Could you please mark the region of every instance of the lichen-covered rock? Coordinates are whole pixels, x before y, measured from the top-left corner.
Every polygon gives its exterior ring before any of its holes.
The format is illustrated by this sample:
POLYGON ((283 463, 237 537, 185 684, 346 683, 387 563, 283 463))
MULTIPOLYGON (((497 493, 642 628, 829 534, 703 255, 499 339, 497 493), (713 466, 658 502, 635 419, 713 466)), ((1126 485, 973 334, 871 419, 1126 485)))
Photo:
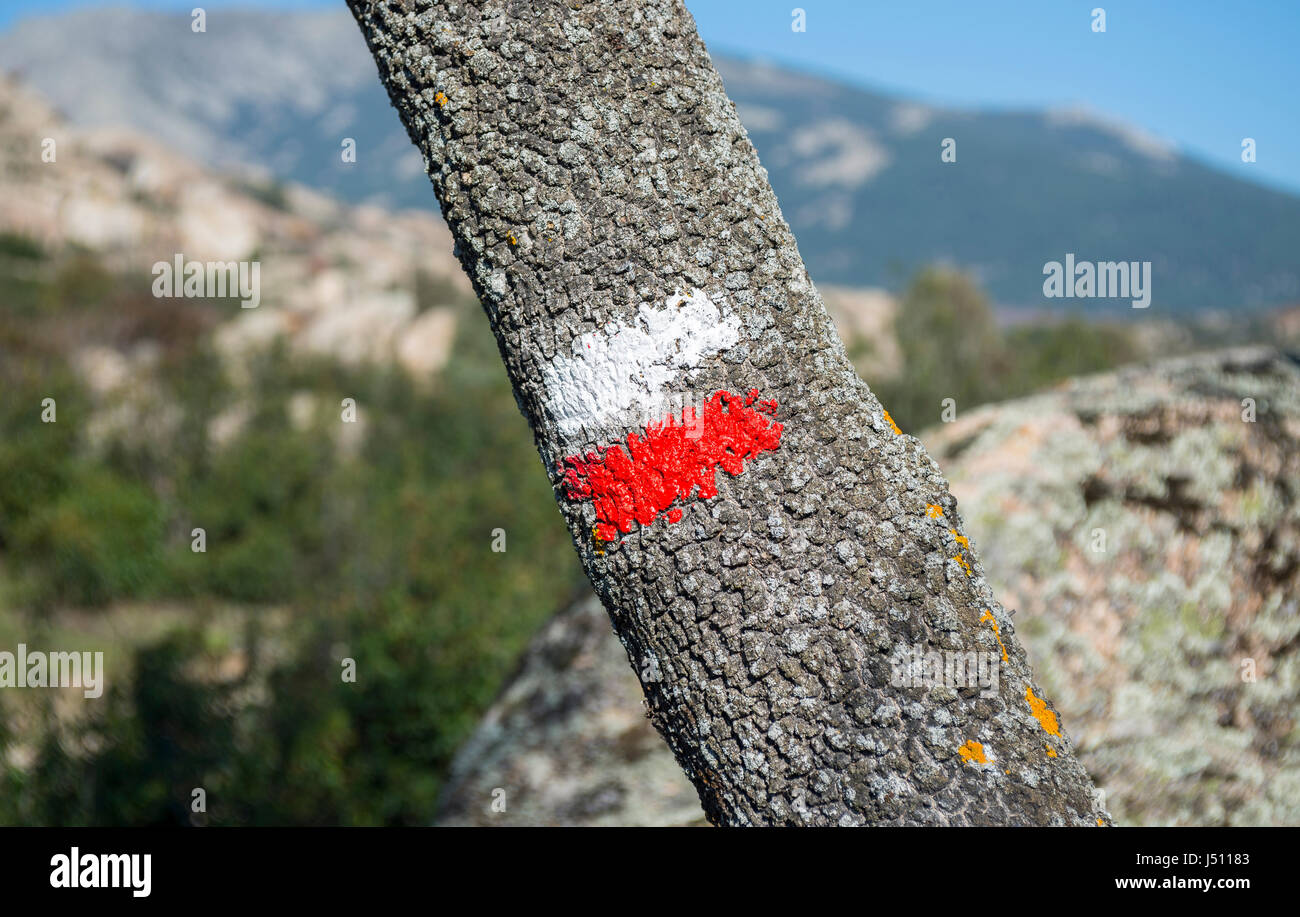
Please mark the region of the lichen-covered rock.
POLYGON ((707 824, 697 794, 644 713, 641 688, 624 651, 612 633, 607 613, 592 594, 551 620, 535 638, 514 677, 457 758, 443 799, 441 823, 452 825, 658 825, 707 824))
POLYGON ((946 470, 995 587, 1009 608, 1018 608, 1017 627, 1038 677, 1054 701, 1119 824, 1300 824, 1300 652, 1300 371, 1292 360, 1263 350, 1238 350, 1080 380, 1037 397, 975 411, 926 438, 937 460, 946 470))
MULTIPOLYGON (((1119 824, 1300 824, 1300 435, 1300 366, 1271 350, 1241 350, 1188 358, 1075 381, 1034 397, 972 411, 922 437, 948 476, 995 591, 1006 600, 1035 670, 1119 824)), ((650 824, 703 822, 690 785, 642 716, 639 684, 597 604, 586 600, 563 613, 539 636, 517 676, 460 756, 444 806, 445 823, 528 824, 650 824), (492 789, 505 789, 507 811, 491 815, 492 789)))

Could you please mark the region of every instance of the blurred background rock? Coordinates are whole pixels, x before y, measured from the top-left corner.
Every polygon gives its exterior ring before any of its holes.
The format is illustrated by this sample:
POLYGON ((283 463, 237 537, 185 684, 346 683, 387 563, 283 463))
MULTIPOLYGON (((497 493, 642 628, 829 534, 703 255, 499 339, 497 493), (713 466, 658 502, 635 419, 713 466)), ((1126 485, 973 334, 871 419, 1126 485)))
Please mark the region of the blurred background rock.
MULTIPOLYGON (((947 475, 995 591, 1015 616, 1015 629, 1118 824, 1294 824, 1300 821, 1300 759, 1295 718, 1300 666, 1300 365, 1268 349, 1245 349, 1180 359, 1071 381, 1041 395, 982 408, 922 435, 947 475), (1250 392, 1260 413, 1254 423, 1242 423, 1242 392, 1250 392)), ((523 663, 456 759, 440 817, 442 824, 689 825, 705 823, 692 788, 644 717, 639 684, 598 603, 588 598, 556 616, 530 645, 523 663)))

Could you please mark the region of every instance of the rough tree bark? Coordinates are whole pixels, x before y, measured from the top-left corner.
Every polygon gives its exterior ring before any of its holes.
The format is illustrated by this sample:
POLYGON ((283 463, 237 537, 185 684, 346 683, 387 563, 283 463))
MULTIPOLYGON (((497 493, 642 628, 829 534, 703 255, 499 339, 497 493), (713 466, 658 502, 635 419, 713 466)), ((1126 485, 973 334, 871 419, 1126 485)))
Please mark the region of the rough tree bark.
POLYGON ((900 434, 846 357, 746 134, 681 0, 438 0, 349 0, 391 99, 424 159, 464 267, 476 287, 581 560, 643 682, 651 718, 696 786, 708 817, 717 824, 894 825, 1032 824, 1093 825, 1110 822, 1052 710, 1041 697, 1007 613, 991 594, 943 476, 916 439, 900 434), (996 692, 963 686, 896 687, 897 653, 914 646, 933 651, 993 653, 1002 660, 996 692), (645 431, 646 420, 673 414, 690 422, 686 439, 645 431), (683 469, 714 477, 717 485, 671 490, 683 469), (673 397, 689 390, 712 407, 692 416, 673 397), (633 458, 602 478, 619 457, 601 450, 619 444, 633 458), (634 433, 656 445, 627 444, 634 433))

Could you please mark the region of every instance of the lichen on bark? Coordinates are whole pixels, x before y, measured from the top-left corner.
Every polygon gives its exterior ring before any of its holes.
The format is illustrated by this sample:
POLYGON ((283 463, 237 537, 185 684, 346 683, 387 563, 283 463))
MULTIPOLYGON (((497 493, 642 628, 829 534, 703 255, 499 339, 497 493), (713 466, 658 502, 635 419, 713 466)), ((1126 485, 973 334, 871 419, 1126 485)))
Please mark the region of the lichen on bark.
POLYGON ((1025 697, 1041 697, 1008 615, 991 594, 944 478, 916 439, 896 433, 868 386, 856 376, 799 255, 766 176, 680 0, 557 3, 349 0, 395 107, 422 153, 464 266, 488 314, 508 373, 588 575, 641 679, 651 717, 696 787, 709 819, 720 824, 886 825, 1034 824, 1091 825, 1108 822, 1066 736, 1048 733, 1025 697), (607 548, 593 542, 593 506, 565 499, 559 464, 564 457, 610 445, 631 430, 597 423, 566 432, 546 371, 584 335, 693 288, 740 318, 739 341, 682 374, 679 385, 702 394, 757 391, 779 404, 780 447, 756 457, 741 476, 719 473, 717 497, 684 502, 680 521, 637 528, 607 548), (903 646, 1002 653, 984 612, 994 616, 1008 654, 993 698, 974 688, 892 688, 890 656, 903 646), (988 763, 973 762, 959 753, 970 742, 980 743, 988 763))

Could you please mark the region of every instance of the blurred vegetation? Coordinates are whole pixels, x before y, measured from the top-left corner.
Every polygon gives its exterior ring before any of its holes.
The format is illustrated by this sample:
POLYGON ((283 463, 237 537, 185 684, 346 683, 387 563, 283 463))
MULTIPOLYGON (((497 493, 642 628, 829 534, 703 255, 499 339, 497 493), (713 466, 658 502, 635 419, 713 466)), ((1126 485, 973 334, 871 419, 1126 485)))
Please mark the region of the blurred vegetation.
MULTIPOLYGON (((250 362, 249 377, 236 384, 210 346, 210 329, 232 317, 232 303, 154 299, 145 279, 118 277, 85 252, 49 253, 22 237, 0 238, 0 649, 106 650, 106 692, 91 702, 75 691, 0 691, 0 824, 428 824, 452 755, 478 721, 535 629, 584 587, 577 561, 480 309, 445 281, 422 275, 412 279, 420 309, 452 304, 460 319, 451 361, 430 388, 396 371, 349 368, 276 350, 250 362), (124 391, 92 392, 73 365, 86 344, 153 358, 133 362, 124 391), (359 425, 341 423, 341 400, 351 397, 358 405, 359 425), (45 398, 57 403, 57 423, 40 421, 45 398), (190 550, 195 527, 206 529, 206 552, 190 550), (191 812, 192 792, 206 793, 207 813, 191 812), (507 552, 489 547, 496 528, 506 530, 507 552), (356 683, 342 680, 344 658, 356 661, 356 683)), ((961 410, 1130 360, 1140 353, 1130 329, 1075 321, 1000 329, 981 291, 960 273, 936 269, 919 273, 901 302, 896 322, 904 375, 873 386, 900 426, 914 432, 938 421, 941 400, 952 396, 961 410)))
POLYGON ((982 404, 1031 394, 1068 377, 1105 370, 1135 361, 1140 355, 1129 327, 1119 324, 1089 323, 1076 316, 1056 323, 999 328, 987 298, 966 274, 939 267, 920 270, 900 299, 894 327, 901 353, 903 370, 899 377, 873 382, 872 389, 899 426, 912 434, 941 421, 944 399, 953 398, 958 412, 982 404))
POLYGON ((289 211, 288 193, 284 184, 276 180, 266 180, 264 181, 253 181, 237 182, 236 187, 254 199, 273 209, 285 212, 289 211))
MULTIPOLYGON (((161 634, 110 648, 104 697, 80 703, 80 692, 0 691, 0 824, 428 824, 452 753, 478 720, 533 631, 579 589, 582 575, 480 309, 458 297, 460 340, 433 390, 422 389, 400 372, 353 369, 276 352, 255 363, 249 384, 232 387, 202 332, 223 304, 159 300, 79 256, 59 265, 7 314, 0 347, 0 648, 100 649, 107 633, 69 615, 121 616, 142 604, 183 610, 161 634), (167 436, 94 438, 91 416, 106 407, 80 383, 64 347, 92 334, 128 352, 143 340, 164 346, 153 380, 181 419, 167 436), (212 420, 237 405, 247 419, 237 434, 218 446, 209 433, 212 420), (362 428, 349 448, 340 403, 355 398, 362 428), (290 398, 314 398, 310 421, 299 429, 290 419, 290 398), (42 398, 57 401, 57 423, 41 423, 42 398), (207 793, 206 816, 189 811, 194 788, 207 793), (206 529, 207 552, 190 551, 194 527, 206 529), (491 551, 492 530, 506 529, 507 552, 491 551), (342 659, 356 660, 356 683, 342 679, 342 659), (71 709, 56 709, 52 695, 77 697, 71 709), (159 313, 208 309, 207 318, 159 313)), ((447 292, 424 282, 423 295, 447 292)))

